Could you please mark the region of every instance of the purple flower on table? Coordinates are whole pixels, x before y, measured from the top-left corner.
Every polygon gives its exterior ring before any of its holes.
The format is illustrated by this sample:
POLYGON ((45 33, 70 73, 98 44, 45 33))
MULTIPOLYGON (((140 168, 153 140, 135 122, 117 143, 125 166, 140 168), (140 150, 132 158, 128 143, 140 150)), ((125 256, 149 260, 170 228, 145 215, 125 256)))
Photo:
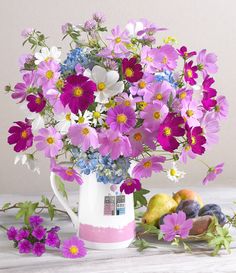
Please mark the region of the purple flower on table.
POLYGON ((38 257, 43 255, 44 254, 46 250, 45 248, 45 244, 40 242, 35 242, 33 245, 32 249, 32 253, 36 256, 38 256, 38 257))
POLYGON ((193 220, 191 219, 187 219, 186 221, 186 214, 182 211, 177 212, 179 213, 173 213, 165 216, 163 220, 164 224, 159 226, 161 230, 164 234, 164 240, 167 241, 172 241, 177 236, 179 236, 184 239, 185 238, 188 236, 191 229, 193 225, 193 220))
POLYGON ((45 243, 47 245, 53 247, 59 248, 60 246, 60 240, 58 235, 57 232, 53 231, 49 231, 46 238, 45 243))
POLYGON ((43 110, 46 104, 46 101, 41 93, 39 93, 36 95, 31 94, 26 97, 26 99, 28 102, 27 106, 30 111, 33 112, 39 113, 40 112, 43 110))
POLYGON ((156 57, 157 67, 157 69, 162 70, 166 69, 169 70, 173 70, 176 68, 177 64, 178 54, 174 47, 172 45, 166 44, 158 49, 156 57))
POLYGON ((69 239, 64 241, 62 247, 62 253, 64 257, 69 258, 80 258, 86 256, 87 252, 86 247, 85 249, 84 242, 81 240, 77 238, 79 237, 76 236, 74 236, 69 239))
POLYGON ((48 232, 56 232, 60 231, 60 227, 59 226, 55 226, 51 228, 48 232))
POLYGON ((37 142, 36 145, 36 149, 40 151, 44 151, 45 156, 50 158, 51 157, 55 157, 63 147, 62 136, 61 134, 57 132, 55 128, 51 127, 47 128, 43 128, 38 131, 39 133, 39 135, 35 136, 34 141, 37 142))
POLYGON ((137 59, 134 57, 129 59, 125 58, 122 61, 122 71, 126 80, 131 83, 139 81, 142 77, 143 76, 142 67, 138 62, 137 64, 137 59))
POLYGON ((154 73, 156 72, 159 65, 158 61, 157 63, 158 49, 156 48, 151 48, 147 46, 143 46, 141 50, 141 65, 142 63, 144 67, 145 65, 145 71, 150 73, 154 73))
POLYGON ((23 239, 25 240, 21 240, 18 245, 19 251, 19 253, 30 253, 32 249, 32 245, 31 242, 27 241, 29 240, 23 239))
POLYGON ((208 170, 206 177, 204 178, 202 183, 205 185, 209 183, 211 181, 215 180, 217 176, 223 172, 224 163, 222 163, 218 164, 218 165, 214 167, 210 167, 208 170))
POLYGON ((77 114, 79 110, 83 111, 87 109, 94 101, 94 93, 97 89, 96 85, 93 81, 89 80, 89 78, 82 75, 71 75, 66 78, 66 82, 65 85, 62 90, 63 91, 60 97, 61 102, 64 106, 68 105, 72 112, 72 113, 77 114))
POLYGON ((189 61, 191 62, 186 62, 184 66, 184 77, 185 81, 191 85, 195 85, 196 84, 196 80, 194 79, 198 78, 198 74, 196 72, 198 69, 199 68, 195 65, 193 65, 193 61, 189 61))
POLYGON ((203 130, 201 126, 194 127, 190 127, 186 126, 187 130, 187 139, 188 143, 190 146, 193 153, 201 155, 205 152, 205 149, 204 144, 206 143, 206 139, 204 135, 203 137, 203 130))
POLYGON ((137 163, 132 172, 133 177, 137 178, 138 179, 151 177, 153 171, 154 172, 161 172, 163 169, 163 167, 161 163, 164 163, 166 158, 162 156, 150 156, 152 157, 145 158, 138 163, 137 163))
POLYGON ((120 192, 125 192, 125 194, 130 194, 134 192, 136 189, 136 191, 140 191, 141 189, 141 184, 139 180, 135 178, 128 178, 121 184, 120 188, 120 192))
POLYGON ((215 82, 213 78, 208 75, 207 75, 204 80, 202 84, 203 92, 203 96, 202 103, 204 108, 208 111, 212 109, 216 104, 217 103, 214 97, 218 94, 217 93, 215 89, 210 86, 215 82))
POLYGON ((18 230, 13 226, 11 226, 11 227, 7 229, 7 235, 9 240, 15 240, 16 236, 18 232, 18 230))
POLYGON ((43 218, 37 215, 33 215, 29 217, 29 222, 31 226, 31 227, 35 227, 41 225, 43 222, 43 218))
POLYGON ((133 95, 137 95, 142 96, 148 91, 152 89, 153 83, 155 80, 155 76, 152 74, 148 73, 144 73, 143 77, 137 82, 133 83, 133 84, 129 89, 131 94, 133 95))
POLYGON ((202 71, 203 75, 203 77, 206 77, 208 73, 209 74, 213 74, 217 72, 218 68, 217 63, 216 65, 217 59, 217 58, 216 54, 212 53, 208 53, 207 54, 206 49, 204 49, 200 51, 197 57, 197 62, 199 70, 202 71))
POLYGON ((33 145, 33 136, 31 128, 31 126, 27 120, 25 121, 27 122, 18 121, 13 123, 17 124, 9 128, 8 132, 11 134, 8 138, 8 142, 10 145, 15 144, 14 149, 15 152, 18 152, 23 151, 27 149, 33 145))
POLYGON ((52 171, 60 176, 63 180, 71 182, 75 180, 77 183, 81 185, 83 182, 83 181, 78 172, 77 172, 71 167, 65 167, 58 165, 56 165, 52 167, 52 171))
POLYGON ((117 130, 122 133, 125 133, 129 131, 134 127, 136 123, 136 119, 135 112, 131 107, 125 106, 121 104, 109 109, 107 113, 107 117, 106 121, 110 128, 115 131, 117 130))
POLYGON ((29 230, 22 228, 23 229, 19 229, 15 238, 17 241, 21 241, 23 239, 27 239, 30 234, 29 230))
POLYGON ((45 237, 46 233, 46 229, 42 226, 41 225, 34 227, 34 228, 32 232, 32 234, 36 239, 41 240, 45 237))
POLYGON ((180 56, 184 58, 186 60, 191 57, 197 54, 196 51, 188 52, 188 50, 186 46, 182 46, 179 50, 178 48, 177 50, 180 56))

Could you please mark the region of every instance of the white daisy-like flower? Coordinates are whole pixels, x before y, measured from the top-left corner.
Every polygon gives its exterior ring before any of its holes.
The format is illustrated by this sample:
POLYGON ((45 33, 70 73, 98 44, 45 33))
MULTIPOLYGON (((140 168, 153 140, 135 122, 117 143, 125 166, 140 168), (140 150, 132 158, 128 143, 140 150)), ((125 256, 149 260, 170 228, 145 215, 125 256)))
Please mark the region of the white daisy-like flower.
POLYGON ((62 134, 67 134, 70 126, 73 124, 75 124, 79 117, 69 111, 66 111, 60 114, 56 115, 55 116, 55 120, 58 121, 60 121, 55 125, 55 129, 61 133, 62 134))
POLYGON ((129 37, 137 37, 137 33, 142 30, 143 30, 144 26, 144 24, 141 20, 139 21, 135 21, 133 20, 129 22, 128 23, 125 27, 125 28, 128 32, 129 33, 129 37))
POLYGON ((33 112, 32 112, 27 115, 27 119, 31 120, 32 131, 35 132, 39 130, 40 129, 45 127, 45 122, 43 116, 41 114, 33 112))
POLYGON ((182 171, 179 171, 176 166, 176 164, 177 163, 173 162, 172 168, 170 168, 167 172, 167 176, 171 181, 178 182, 180 178, 181 179, 184 178, 184 177, 186 173, 182 171))
POLYGON ((33 171, 34 172, 38 172, 36 173, 40 174, 40 170, 38 166, 36 166, 35 161, 36 163, 36 159, 35 159, 33 154, 19 154, 15 156, 14 164, 17 164, 19 161, 22 165, 26 165, 28 169, 33 171))
POLYGON ((43 47, 40 52, 36 52, 34 56, 36 58, 35 63, 37 65, 43 61, 46 61, 52 59, 57 62, 60 63, 61 59, 60 61, 61 51, 56 47, 54 46, 49 49, 47 47, 43 47))
POLYGON ((106 109, 102 104, 98 104, 96 107, 96 108, 92 113, 92 123, 95 127, 99 124, 100 125, 102 125, 105 119, 106 119, 106 115, 103 113, 106 109))
POLYGON ((92 117, 92 113, 90 111, 86 110, 85 111, 83 114, 79 109, 78 116, 78 120, 77 122, 81 124, 83 123, 90 124, 91 122, 92 117))
POLYGON ((95 97, 96 95, 95 102, 106 104, 104 103, 108 103, 110 98, 120 93, 124 90, 124 85, 123 81, 118 81, 119 79, 119 73, 116 71, 110 70, 112 71, 106 71, 106 69, 97 65, 93 67, 92 72, 88 69, 85 70, 84 75, 88 77, 94 81, 97 85, 97 92, 94 93, 95 97))

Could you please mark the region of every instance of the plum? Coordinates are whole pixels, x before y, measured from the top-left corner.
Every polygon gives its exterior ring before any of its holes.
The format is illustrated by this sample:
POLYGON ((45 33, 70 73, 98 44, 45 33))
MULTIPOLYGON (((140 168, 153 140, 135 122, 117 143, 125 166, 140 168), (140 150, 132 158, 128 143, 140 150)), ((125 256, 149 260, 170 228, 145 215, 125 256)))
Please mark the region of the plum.
POLYGON ((158 225, 159 223, 159 226, 164 224, 164 217, 168 215, 170 213, 165 213, 167 214, 162 215, 160 219, 159 220, 158 225))
POLYGON ((213 210, 204 211, 206 212, 201 213, 201 216, 212 215, 210 216, 215 216, 217 218, 220 225, 224 225, 225 224, 227 220, 225 214, 221 211, 215 210, 211 209, 213 210))
POLYGON ((190 218, 194 218, 198 215, 200 208, 200 206, 198 202, 193 200, 182 200, 179 204, 177 208, 176 207, 176 212, 182 211, 186 214, 186 218, 188 219, 190 218))
POLYGON ((215 204, 208 204, 204 206, 203 206, 200 210, 198 215, 200 216, 204 215, 202 214, 208 211, 211 210, 212 210, 216 211, 221 212, 221 209, 219 205, 215 204))

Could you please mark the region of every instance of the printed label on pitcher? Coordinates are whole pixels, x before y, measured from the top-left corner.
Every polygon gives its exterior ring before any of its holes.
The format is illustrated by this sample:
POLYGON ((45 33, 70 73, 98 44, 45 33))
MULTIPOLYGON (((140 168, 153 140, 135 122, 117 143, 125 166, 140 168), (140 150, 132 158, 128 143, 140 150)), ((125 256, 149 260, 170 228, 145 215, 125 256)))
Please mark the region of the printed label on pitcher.
POLYGON ((117 196, 105 196, 104 201, 104 215, 121 215, 125 214, 125 195, 119 195, 117 196))

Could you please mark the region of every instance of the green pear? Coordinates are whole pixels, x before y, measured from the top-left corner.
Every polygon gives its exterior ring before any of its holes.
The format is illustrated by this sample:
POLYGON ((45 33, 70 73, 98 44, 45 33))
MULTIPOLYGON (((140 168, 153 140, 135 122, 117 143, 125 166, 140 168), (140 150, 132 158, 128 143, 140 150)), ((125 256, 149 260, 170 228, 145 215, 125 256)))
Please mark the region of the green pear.
POLYGON ((162 193, 161 193, 153 196, 149 201, 146 212, 144 214, 142 220, 142 222, 150 225, 157 225, 160 218, 165 214, 169 213, 174 212, 178 204, 177 203, 172 197, 166 194, 162 193))

